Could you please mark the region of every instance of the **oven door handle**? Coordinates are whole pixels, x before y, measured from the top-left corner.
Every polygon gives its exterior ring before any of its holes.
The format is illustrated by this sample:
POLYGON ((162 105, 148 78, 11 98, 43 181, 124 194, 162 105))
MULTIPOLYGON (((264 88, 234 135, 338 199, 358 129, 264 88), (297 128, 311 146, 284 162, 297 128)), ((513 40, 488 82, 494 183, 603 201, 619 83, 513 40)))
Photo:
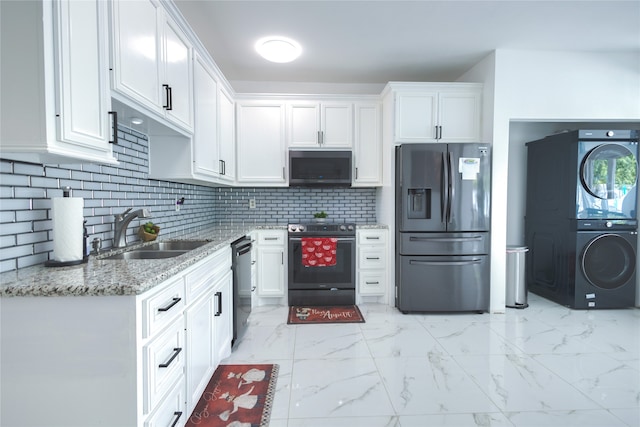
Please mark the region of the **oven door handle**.
MULTIPOLYGON (((355 241, 355 237, 339 237, 337 238, 338 242, 342 242, 346 241, 347 242, 351 241, 355 241)), ((300 241, 303 239, 300 237, 289 237, 289 241, 300 241)), ((308 236, 308 238, 315 238, 330 237, 332 236, 308 236)))

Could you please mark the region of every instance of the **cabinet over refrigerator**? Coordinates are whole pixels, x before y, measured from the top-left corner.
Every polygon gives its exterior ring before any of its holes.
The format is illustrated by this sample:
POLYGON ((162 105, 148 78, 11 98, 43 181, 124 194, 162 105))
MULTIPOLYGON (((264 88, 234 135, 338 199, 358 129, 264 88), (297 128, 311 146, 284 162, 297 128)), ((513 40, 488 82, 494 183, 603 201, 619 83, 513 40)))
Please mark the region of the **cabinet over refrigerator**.
POLYGON ((428 312, 489 311, 490 193, 491 153, 489 144, 466 144, 406 144, 396 147, 396 307, 403 312, 428 312))

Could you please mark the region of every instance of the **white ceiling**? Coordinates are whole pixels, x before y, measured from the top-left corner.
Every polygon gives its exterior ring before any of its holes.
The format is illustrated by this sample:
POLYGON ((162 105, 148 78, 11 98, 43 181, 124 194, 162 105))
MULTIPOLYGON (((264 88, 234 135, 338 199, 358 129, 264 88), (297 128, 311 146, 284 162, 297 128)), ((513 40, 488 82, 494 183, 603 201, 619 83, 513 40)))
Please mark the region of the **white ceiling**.
POLYGON ((610 1, 483 1, 429 1, 312 1, 260 1, 174 0, 229 81, 353 83, 383 84, 389 81, 453 81, 495 49, 551 50, 640 52, 640 0, 610 1), (252 48, 257 38, 274 34, 288 36, 300 42, 305 50, 297 61, 287 64, 272 64, 258 56, 252 48))

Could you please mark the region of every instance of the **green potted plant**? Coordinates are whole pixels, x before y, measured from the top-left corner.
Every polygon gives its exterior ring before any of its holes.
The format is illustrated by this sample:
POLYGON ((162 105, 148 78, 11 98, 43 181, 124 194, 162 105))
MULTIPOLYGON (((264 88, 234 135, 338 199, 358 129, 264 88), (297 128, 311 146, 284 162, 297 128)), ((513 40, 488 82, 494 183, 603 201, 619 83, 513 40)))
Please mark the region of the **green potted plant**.
POLYGON ((316 222, 325 222, 328 215, 325 211, 321 211, 313 214, 315 223, 316 222))

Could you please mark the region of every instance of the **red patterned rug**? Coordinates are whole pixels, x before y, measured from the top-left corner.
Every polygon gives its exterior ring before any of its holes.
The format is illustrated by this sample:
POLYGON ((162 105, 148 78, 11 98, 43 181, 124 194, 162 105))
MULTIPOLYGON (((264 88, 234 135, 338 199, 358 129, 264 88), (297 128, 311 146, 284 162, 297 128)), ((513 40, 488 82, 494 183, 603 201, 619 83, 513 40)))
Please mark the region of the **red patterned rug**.
POLYGON ((279 366, 272 364, 253 364, 249 365, 221 365, 217 368, 193 412, 184 427, 213 427, 240 426, 263 427, 268 426, 279 366))
POLYGON ((310 307, 290 306, 287 324, 316 324, 339 323, 364 323, 365 321, 358 307, 354 305, 350 306, 316 306, 310 307))

